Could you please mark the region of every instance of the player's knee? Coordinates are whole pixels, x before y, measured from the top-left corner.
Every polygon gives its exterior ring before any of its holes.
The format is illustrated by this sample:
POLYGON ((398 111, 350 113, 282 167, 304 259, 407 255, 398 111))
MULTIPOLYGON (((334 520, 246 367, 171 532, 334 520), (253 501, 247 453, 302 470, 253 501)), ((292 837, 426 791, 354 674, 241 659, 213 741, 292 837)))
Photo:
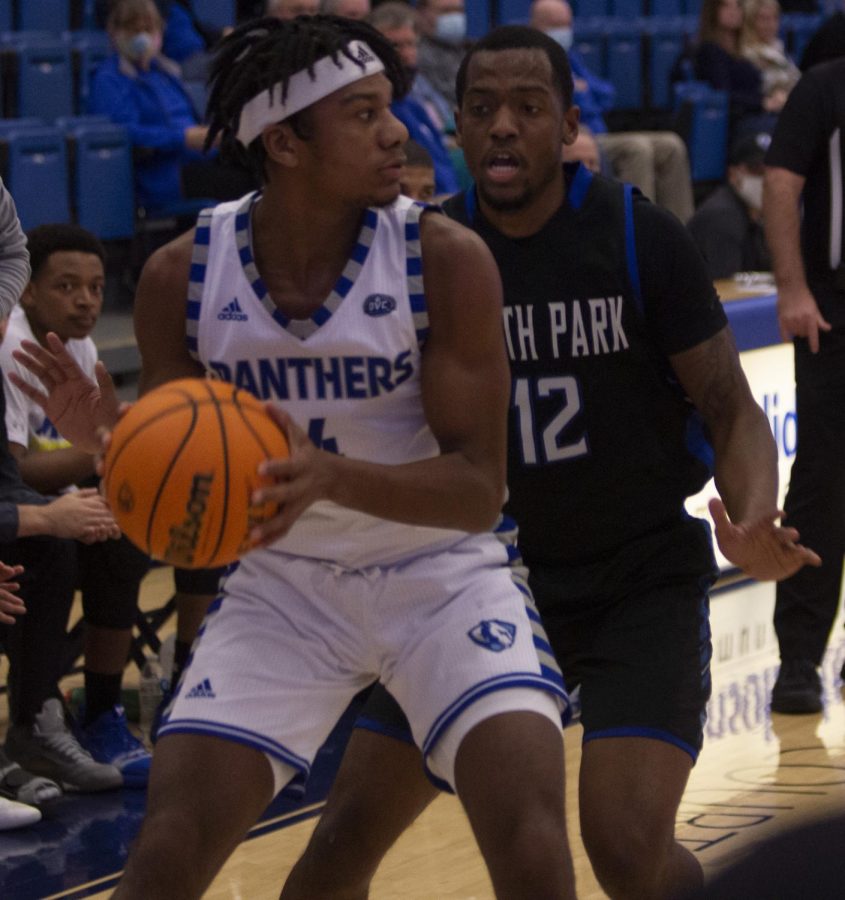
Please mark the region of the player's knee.
POLYGON ((382 856, 374 854, 364 829, 359 826, 358 817, 328 808, 319 821, 303 854, 290 876, 281 895, 284 900, 356 900, 368 897, 370 882, 382 856))
POLYGON ((657 896, 663 882, 674 844, 674 832, 673 827, 640 819, 627 821, 624 825, 617 821, 605 822, 598 826, 582 822, 582 833, 583 841, 598 881, 607 894, 615 900, 619 898, 657 896))

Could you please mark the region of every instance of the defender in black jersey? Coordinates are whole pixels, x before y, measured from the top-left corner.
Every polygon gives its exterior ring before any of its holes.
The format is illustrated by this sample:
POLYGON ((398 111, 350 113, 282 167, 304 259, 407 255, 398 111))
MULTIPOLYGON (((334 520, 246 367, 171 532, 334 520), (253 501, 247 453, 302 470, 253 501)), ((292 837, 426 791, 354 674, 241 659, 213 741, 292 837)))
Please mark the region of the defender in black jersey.
MULTIPOLYGON (((576 139, 578 118, 568 61, 556 43, 532 29, 509 27, 494 30, 469 52, 458 78, 459 136, 477 188, 446 202, 446 212, 475 229, 488 243, 499 265, 505 289, 504 325, 513 378, 509 442, 509 512, 519 523, 521 549, 546 628, 570 687, 580 684, 585 741, 580 775, 581 834, 598 878, 610 896, 675 896, 701 882, 700 864, 674 840, 674 817, 702 738, 702 723, 709 687, 708 588, 716 574, 707 525, 686 515, 683 502, 714 472, 723 501, 711 504, 721 549, 737 566, 756 578, 781 578, 814 558, 791 530, 776 527, 776 448, 765 418, 750 394, 726 320, 702 261, 680 222, 623 186, 560 163, 560 145, 576 139)), ((377 688, 351 741, 321 820, 282 897, 363 897, 383 852, 434 796, 389 695, 377 688)))

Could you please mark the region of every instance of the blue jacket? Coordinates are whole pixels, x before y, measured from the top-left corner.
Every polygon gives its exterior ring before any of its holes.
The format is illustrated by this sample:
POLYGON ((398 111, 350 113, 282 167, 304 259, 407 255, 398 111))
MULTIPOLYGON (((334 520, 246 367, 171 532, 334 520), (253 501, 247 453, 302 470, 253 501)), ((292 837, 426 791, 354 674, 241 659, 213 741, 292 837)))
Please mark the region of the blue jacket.
POLYGON ((406 127, 409 133, 409 137, 425 148, 431 156, 434 165, 435 177, 435 190, 437 194, 454 194, 460 189, 458 179, 448 151, 439 132, 422 104, 410 94, 402 99, 391 104, 391 111, 406 127))
POLYGON ((198 124, 190 99, 177 74, 175 66, 165 59, 154 59, 148 71, 138 69, 114 53, 99 65, 92 78, 86 112, 94 114, 104 114, 114 122, 127 127, 133 147, 137 149, 135 167, 136 196, 138 204, 153 207, 182 199, 180 172, 183 162, 204 158, 201 154, 188 150, 183 142, 185 129, 198 124))
POLYGON ((574 79, 586 82, 587 90, 574 90, 574 101, 581 109, 580 122, 589 128, 594 133, 607 133, 607 127, 604 121, 604 113, 613 108, 615 97, 615 87, 609 82, 592 73, 586 65, 583 59, 576 50, 572 49, 568 54, 574 79))

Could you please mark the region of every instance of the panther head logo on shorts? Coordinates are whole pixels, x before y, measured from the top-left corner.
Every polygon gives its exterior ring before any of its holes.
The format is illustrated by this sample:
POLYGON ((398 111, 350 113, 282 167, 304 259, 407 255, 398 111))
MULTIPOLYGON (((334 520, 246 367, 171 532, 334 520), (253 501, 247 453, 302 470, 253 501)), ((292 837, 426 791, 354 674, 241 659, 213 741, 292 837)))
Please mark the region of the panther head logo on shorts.
POLYGON ((494 652, 500 652, 514 645, 516 630, 516 625, 500 620, 483 620, 467 633, 473 642, 494 652))

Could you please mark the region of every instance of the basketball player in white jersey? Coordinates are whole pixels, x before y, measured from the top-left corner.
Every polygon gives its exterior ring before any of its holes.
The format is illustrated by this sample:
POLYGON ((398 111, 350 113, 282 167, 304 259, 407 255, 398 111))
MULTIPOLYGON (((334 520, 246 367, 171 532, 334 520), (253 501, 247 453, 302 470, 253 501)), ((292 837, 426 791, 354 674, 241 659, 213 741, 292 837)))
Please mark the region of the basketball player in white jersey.
POLYGON ((264 464, 275 482, 255 499, 280 501, 280 515, 254 532, 258 544, 225 579, 173 702, 162 723, 154 757, 145 822, 115 897, 198 898, 275 794, 296 775, 306 774, 316 752, 353 695, 378 678, 405 708, 430 777, 462 800, 499 897, 573 897, 574 885, 565 828, 560 721, 568 700, 529 594, 508 565, 508 548, 491 532, 504 499, 505 437, 509 382, 501 325, 501 289, 495 265, 485 245, 470 231, 398 195, 406 130, 389 112, 390 101, 405 87, 399 61, 389 44, 368 26, 330 16, 287 21, 265 20, 240 28, 223 45, 212 76, 210 140, 221 134, 224 152, 237 142, 264 175, 264 190, 200 216, 196 229, 153 255, 143 273, 134 308, 145 390, 171 379, 211 372, 280 405, 272 408, 291 445, 291 458, 264 464))

